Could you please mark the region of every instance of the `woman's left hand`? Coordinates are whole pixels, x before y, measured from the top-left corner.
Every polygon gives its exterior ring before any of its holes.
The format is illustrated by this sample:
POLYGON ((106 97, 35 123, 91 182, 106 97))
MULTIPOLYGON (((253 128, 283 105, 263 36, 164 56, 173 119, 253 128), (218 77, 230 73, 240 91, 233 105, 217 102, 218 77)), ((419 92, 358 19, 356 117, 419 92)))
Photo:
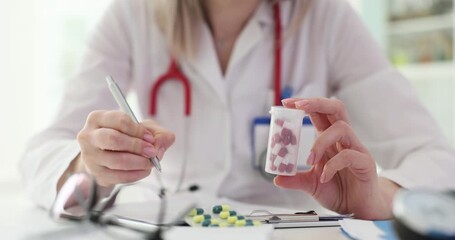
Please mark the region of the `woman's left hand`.
POLYGON ((368 151, 359 140, 350 126, 346 110, 342 102, 336 99, 318 98, 311 99, 283 99, 283 106, 290 108, 295 108, 303 110, 309 115, 318 134, 306 163, 313 166, 309 171, 300 172, 295 176, 277 176, 274 181, 276 185, 284 188, 299 189, 311 194, 322 206, 339 213, 354 213, 356 218, 369 219, 384 219, 392 217, 389 201, 381 193, 375 162, 368 151))

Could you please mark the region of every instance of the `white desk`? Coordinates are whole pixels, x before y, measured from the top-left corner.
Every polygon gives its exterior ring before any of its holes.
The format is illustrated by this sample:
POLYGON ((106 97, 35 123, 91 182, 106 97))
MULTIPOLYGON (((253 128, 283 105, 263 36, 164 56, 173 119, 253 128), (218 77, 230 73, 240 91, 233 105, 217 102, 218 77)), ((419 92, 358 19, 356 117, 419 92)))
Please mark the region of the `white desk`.
MULTIPOLYGON (((0 182, 0 211, 3 215, 0 219, 0 239, 41 239, 45 240, 60 239, 122 239, 117 237, 112 237, 112 230, 108 233, 92 225, 78 225, 71 223, 56 223, 49 218, 47 212, 34 206, 24 195, 20 183, 16 182, 0 182)), ((311 228, 289 229, 274 230, 273 237, 274 240, 313 239, 347 239, 342 233, 338 227, 326 227, 322 228, 311 228)))

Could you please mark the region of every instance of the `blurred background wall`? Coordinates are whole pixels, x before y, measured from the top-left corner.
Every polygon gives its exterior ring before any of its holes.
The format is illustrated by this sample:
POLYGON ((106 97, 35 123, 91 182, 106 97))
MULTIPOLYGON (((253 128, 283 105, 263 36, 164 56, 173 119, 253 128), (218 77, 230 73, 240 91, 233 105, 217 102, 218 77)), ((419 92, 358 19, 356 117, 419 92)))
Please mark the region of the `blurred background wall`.
MULTIPOLYGON (((18 181, 19 177, 17 171, 17 162, 25 148, 26 141, 32 134, 45 127, 53 116, 60 100, 64 83, 74 71, 83 51, 88 32, 111 0, 13 0, 1 0, 0 5, 0 77, 2 84, 0 98, 0 182, 18 181)), ((454 20, 453 7, 453 0, 350 0, 353 6, 357 10, 391 62, 414 84, 422 100, 432 113, 453 145, 455 145, 455 92, 453 49, 454 20)))
POLYGON ((1 82, 0 99, 0 181, 17 181, 19 178, 17 170, 17 164, 25 148, 26 141, 33 134, 47 126, 54 115, 62 94, 62 88, 65 82, 75 69, 84 49, 85 40, 91 28, 111 0, 77 0, 0 0, 0 75, 1 82))
POLYGON ((453 49, 454 41, 454 0, 385 0, 379 1, 357 0, 359 12, 372 33, 380 44, 389 59, 414 85, 421 99, 435 118, 449 140, 455 146, 455 90, 453 49))

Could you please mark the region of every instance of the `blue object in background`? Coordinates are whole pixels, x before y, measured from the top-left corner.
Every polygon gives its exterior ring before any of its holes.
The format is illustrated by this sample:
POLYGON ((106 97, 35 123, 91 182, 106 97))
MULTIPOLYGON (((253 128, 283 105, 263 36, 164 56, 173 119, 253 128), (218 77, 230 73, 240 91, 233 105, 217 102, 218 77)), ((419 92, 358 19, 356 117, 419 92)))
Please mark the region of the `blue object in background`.
POLYGON ((393 227, 393 221, 391 220, 384 220, 382 221, 374 221, 374 224, 380 229, 384 232, 385 232, 386 236, 384 239, 391 240, 399 240, 399 238, 396 234, 393 227))
MULTIPOLYGON (((401 239, 397 236, 393 227, 393 221, 391 220, 384 220, 380 221, 372 221, 374 225, 385 233, 385 236, 384 236, 379 239, 388 240, 399 240, 401 239)), ((356 238, 352 238, 343 228, 340 228, 340 229, 345 236, 350 239, 354 239, 356 238)))
POLYGON ((286 86, 282 89, 281 98, 283 99, 292 97, 293 91, 292 87, 288 86, 286 86))

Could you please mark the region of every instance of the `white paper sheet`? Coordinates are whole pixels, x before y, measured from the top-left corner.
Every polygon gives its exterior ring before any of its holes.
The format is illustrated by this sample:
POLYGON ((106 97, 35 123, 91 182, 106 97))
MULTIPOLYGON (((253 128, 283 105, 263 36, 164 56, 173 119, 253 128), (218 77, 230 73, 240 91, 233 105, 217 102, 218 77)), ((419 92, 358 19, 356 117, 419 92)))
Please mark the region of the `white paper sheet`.
POLYGON ((348 235, 354 239, 378 240, 383 239, 386 235, 386 233, 380 229, 375 225, 373 221, 360 220, 354 219, 344 219, 339 221, 342 228, 348 235))

